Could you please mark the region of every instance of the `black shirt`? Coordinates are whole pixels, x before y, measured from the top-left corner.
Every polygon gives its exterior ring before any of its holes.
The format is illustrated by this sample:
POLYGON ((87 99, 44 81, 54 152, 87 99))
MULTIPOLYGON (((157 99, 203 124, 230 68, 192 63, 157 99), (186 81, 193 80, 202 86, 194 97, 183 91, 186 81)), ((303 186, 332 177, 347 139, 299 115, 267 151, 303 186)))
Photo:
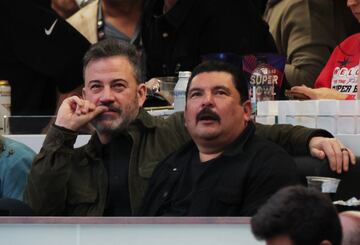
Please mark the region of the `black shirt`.
POLYGON ((132 216, 130 201, 128 182, 128 178, 129 162, 132 143, 130 139, 125 137, 115 137, 111 142, 103 147, 103 157, 105 165, 108 175, 108 198, 106 207, 104 212, 104 216, 132 216))
POLYGON ((188 164, 180 180, 175 187, 174 194, 171 199, 169 203, 165 205, 162 209, 163 213, 160 215, 165 216, 186 216, 188 208, 191 204, 191 200, 193 197, 193 190, 196 189, 196 185, 198 181, 202 176, 205 172, 208 167, 214 160, 212 160, 205 162, 200 162, 199 153, 195 147, 191 153, 191 164, 188 164))

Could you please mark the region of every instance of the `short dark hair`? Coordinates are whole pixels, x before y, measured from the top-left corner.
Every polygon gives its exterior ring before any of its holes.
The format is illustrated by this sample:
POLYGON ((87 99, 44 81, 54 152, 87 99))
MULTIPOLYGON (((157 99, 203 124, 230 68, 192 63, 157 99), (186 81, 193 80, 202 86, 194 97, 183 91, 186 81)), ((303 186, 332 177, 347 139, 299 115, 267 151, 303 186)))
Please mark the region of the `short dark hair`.
POLYGON ((114 56, 122 56, 127 58, 129 62, 132 66, 134 71, 134 75, 137 83, 142 83, 143 77, 141 66, 141 60, 140 55, 137 51, 134 45, 119 40, 113 39, 104 39, 92 45, 86 53, 83 58, 83 72, 84 72, 89 63, 93 61, 114 56))
POLYGON ((293 186, 282 189, 272 196, 258 211, 253 217, 251 221, 251 225, 252 231, 256 238, 260 240, 273 238, 279 235, 288 235, 296 245, 318 245, 321 241, 328 240, 334 245, 341 245, 342 233, 340 221, 337 212, 330 199, 322 193, 314 189, 301 186, 293 186))
POLYGON ((223 61, 215 60, 211 60, 203 62, 202 63, 195 67, 190 78, 187 86, 186 95, 187 96, 192 81, 194 77, 201 73, 208 72, 224 72, 230 74, 232 77, 233 82, 236 88, 240 95, 241 102, 244 102, 249 99, 248 89, 247 82, 242 72, 242 70, 229 63, 223 61))

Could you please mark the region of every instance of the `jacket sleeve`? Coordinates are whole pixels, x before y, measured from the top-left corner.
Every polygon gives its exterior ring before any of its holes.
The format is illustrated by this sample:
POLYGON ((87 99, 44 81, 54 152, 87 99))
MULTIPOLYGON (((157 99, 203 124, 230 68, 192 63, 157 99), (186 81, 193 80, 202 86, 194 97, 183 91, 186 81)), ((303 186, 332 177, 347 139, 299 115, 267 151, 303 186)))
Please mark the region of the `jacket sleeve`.
POLYGON ((180 143, 179 144, 180 146, 187 142, 191 139, 189 134, 185 126, 184 112, 176 112, 171 115, 166 119, 167 123, 171 128, 170 130, 175 132, 177 136, 176 138, 178 139, 180 143))
POLYGON ((51 126, 39 154, 35 158, 28 177, 28 181, 24 196, 25 202, 27 202, 37 215, 64 215, 67 192, 67 183, 70 177, 72 161, 72 156, 74 152, 73 146, 76 140, 77 133, 54 126, 51 126))
POLYGON ((310 154, 308 145, 311 138, 318 136, 326 137, 331 138, 333 137, 328 131, 320 129, 312 129, 301 126, 294 126, 286 124, 281 124, 267 125, 256 123, 256 134, 265 138, 279 145, 284 149, 291 155, 306 155, 310 154))

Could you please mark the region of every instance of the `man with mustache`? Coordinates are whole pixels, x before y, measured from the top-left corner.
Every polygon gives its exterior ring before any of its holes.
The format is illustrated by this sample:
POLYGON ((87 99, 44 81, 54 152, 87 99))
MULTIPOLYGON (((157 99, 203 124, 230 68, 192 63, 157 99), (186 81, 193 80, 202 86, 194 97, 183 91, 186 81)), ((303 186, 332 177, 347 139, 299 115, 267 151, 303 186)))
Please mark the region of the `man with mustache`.
MULTIPOLYGON (((119 216, 130 215, 138 211, 142 199, 147 188, 147 184, 155 166, 171 153, 178 149, 190 139, 185 127, 182 113, 176 113, 165 119, 152 117, 141 108, 145 98, 145 85, 141 83, 142 72, 139 58, 134 47, 121 41, 111 40, 103 40, 93 45, 85 55, 83 69, 85 84, 83 91, 83 98, 73 97, 67 98, 60 107, 55 124, 50 128, 40 153, 35 158, 28 180, 25 199, 38 215, 51 215, 100 216, 104 215, 119 216), (92 125, 96 131, 87 145, 74 150, 74 144, 80 128, 88 124, 92 125)), ((329 136, 326 131, 281 125, 267 126, 257 124, 257 132, 277 142, 294 154, 319 154, 318 157, 325 157, 325 154, 333 156, 332 167, 345 167, 349 162, 349 156, 340 152, 341 143, 333 139, 315 136, 329 136)))
POLYGON ((155 171, 149 183, 149 187, 139 215, 160 216, 252 216, 265 201, 280 188, 298 183, 296 166, 292 158, 280 147, 260 137, 255 134, 255 125, 251 120, 251 103, 249 99, 246 80, 238 69, 230 64, 219 61, 208 61, 197 66, 190 77, 186 95, 185 124, 193 141, 189 143, 162 162, 155 171))

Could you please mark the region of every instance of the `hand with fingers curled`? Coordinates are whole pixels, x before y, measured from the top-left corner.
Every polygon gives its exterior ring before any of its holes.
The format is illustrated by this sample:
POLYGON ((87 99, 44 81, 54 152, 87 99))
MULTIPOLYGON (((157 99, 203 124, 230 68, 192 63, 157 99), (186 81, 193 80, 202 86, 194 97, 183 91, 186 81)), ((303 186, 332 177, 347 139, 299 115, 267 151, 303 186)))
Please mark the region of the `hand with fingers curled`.
POLYGON ((330 99, 345 100, 347 97, 347 95, 338 91, 334 89, 324 87, 318 88, 311 88, 304 85, 300 86, 295 86, 291 88, 290 92, 287 92, 295 99, 299 99, 303 98, 315 100, 324 99, 330 99))
POLYGON ((65 99, 62 103, 58 111, 56 120, 55 125, 69 129, 74 131, 78 131, 79 129, 87 124, 99 114, 108 110, 107 106, 97 106, 93 103, 87 100, 82 99, 76 96, 72 96, 65 99))
POLYGON ((345 172, 349 170, 349 165, 352 164, 354 165, 356 162, 356 158, 354 154, 351 150, 344 146, 342 142, 336 138, 314 137, 309 141, 309 148, 311 155, 320 159, 324 159, 325 157, 328 159, 331 170, 335 171, 338 173, 345 172))

